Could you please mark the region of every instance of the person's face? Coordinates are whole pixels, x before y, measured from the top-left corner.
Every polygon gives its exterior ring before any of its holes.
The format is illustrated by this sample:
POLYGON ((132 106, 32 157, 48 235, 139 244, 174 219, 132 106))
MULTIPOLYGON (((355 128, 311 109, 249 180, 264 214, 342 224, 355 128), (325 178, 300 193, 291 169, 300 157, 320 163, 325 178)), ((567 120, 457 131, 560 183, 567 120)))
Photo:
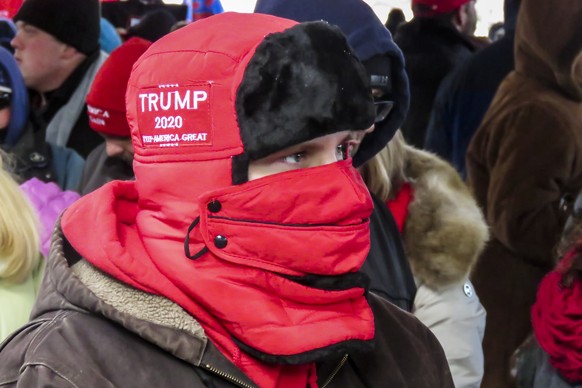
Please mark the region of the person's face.
POLYGON ((11 93, 7 92, 0 92, 0 131, 1 131, 7 128, 10 122, 11 111, 10 107, 11 93))
POLYGON ((284 149, 259 160, 251 161, 249 165, 248 176, 250 181, 278 173, 306 168, 315 167, 324 165, 347 159, 351 155, 353 147, 357 141, 353 136, 354 131, 342 131, 304 142, 284 149))
POLYGON ((121 159, 127 163, 131 165, 133 161, 134 152, 132 143, 130 137, 120 137, 114 136, 104 135, 106 147, 106 153, 108 157, 117 158, 121 159))
POLYGON ((9 124, 10 120, 11 110, 10 112, 10 107, 7 107, 0 109, 0 131, 1 131, 7 128, 9 124))
POLYGON ((23 76, 26 86, 32 89, 40 92, 44 92, 56 89, 60 85, 55 85, 55 80, 60 80, 60 76, 56 76, 62 72, 62 55, 67 46, 46 32, 22 21, 16 22, 17 32, 11 43, 14 49, 14 57, 23 76))
POLYGON ((477 14, 475 6, 475 0, 471 0, 464 5, 464 9, 465 19, 463 24, 461 27, 461 32, 467 35, 471 36, 475 33, 477 21, 477 14))

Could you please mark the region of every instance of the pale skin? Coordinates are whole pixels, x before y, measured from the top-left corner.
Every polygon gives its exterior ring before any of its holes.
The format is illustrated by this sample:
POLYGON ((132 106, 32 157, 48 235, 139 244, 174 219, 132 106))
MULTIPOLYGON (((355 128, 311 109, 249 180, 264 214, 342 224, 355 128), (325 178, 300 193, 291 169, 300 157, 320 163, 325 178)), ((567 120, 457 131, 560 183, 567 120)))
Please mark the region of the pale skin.
POLYGON ((3 130, 8 127, 8 125, 10 121, 10 109, 11 108, 7 107, 3 109, 0 109, 0 131, 3 130))
POLYGON ((26 86, 40 93, 48 92, 56 89, 60 86, 86 57, 74 48, 58 40, 48 33, 22 21, 16 22, 17 32, 11 43, 14 50, 14 57, 23 76, 26 86))
POLYGON ((458 8, 455 14, 453 22, 459 31, 467 35, 472 36, 475 32, 477 20, 477 13, 475 7, 475 0, 471 0, 458 8))
POLYGON ((105 142, 105 146, 106 154, 110 157, 114 157, 119 158, 123 160, 129 164, 131 164, 133 160, 134 152, 132 142, 130 137, 122 137, 106 135, 103 135, 105 142))
POLYGON ((248 175, 250 181, 283 172, 326 165, 347 159, 353 152, 354 148, 359 141, 354 136, 355 133, 364 135, 367 131, 343 131, 313 139, 284 149, 259 160, 251 161, 249 165, 248 175))

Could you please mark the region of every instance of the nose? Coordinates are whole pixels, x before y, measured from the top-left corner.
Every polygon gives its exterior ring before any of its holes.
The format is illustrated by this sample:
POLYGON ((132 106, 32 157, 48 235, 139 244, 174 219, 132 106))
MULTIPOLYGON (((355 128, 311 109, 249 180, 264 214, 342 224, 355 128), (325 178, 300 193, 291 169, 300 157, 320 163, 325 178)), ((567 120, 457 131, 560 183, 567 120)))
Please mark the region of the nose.
POLYGON ((107 140, 106 143, 106 154, 110 157, 115 157, 123 154, 124 150, 123 146, 114 142, 107 140))
POLYGON ((21 46, 20 32, 18 31, 17 31, 14 37, 10 42, 10 45, 15 49, 19 49, 21 46))

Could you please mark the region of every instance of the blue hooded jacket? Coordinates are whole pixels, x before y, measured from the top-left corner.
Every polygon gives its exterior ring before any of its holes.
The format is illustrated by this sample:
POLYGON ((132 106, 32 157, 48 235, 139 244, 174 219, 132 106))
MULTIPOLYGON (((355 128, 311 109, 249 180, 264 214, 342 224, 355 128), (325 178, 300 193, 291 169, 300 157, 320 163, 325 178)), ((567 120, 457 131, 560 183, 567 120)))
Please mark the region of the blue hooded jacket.
POLYGON ((10 121, 6 130, 6 135, 3 144, 9 148, 15 145, 23 134, 27 122, 29 105, 28 98, 28 94, 21 74, 14 59, 12 54, 7 50, 0 46, 0 84, 12 88, 11 103, 11 110, 10 121))
POLYGON ((392 82, 393 88, 394 108, 386 120, 376 124, 376 128, 373 133, 366 135, 357 153, 354 157, 354 165, 358 167, 370 159, 384 147, 403 123, 408 111, 410 98, 408 80, 404 67, 404 58, 402 52, 393 41, 390 33, 368 5, 360 0, 258 0, 255 7, 255 13, 269 14, 302 22, 320 20, 324 20, 339 27, 347 38, 348 42, 360 60, 364 61, 376 55, 383 54, 390 56, 393 76, 392 82))

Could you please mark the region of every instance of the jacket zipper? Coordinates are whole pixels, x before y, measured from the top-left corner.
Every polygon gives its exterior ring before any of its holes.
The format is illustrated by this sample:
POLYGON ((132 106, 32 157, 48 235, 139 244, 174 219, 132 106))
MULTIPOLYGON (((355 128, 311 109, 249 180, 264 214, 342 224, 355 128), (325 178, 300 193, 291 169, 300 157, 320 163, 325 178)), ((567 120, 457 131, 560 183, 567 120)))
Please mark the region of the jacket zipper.
POLYGON ((348 354, 345 354, 340 362, 330 375, 325 382, 321 387, 322 388, 326 388, 337 374, 346 362, 348 358, 348 354))
POLYGON ((256 388, 256 386, 250 385, 243 381, 231 375, 221 371, 218 369, 208 364, 202 364, 200 365, 209 371, 225 379, 232 383, 244 388, 256 388))
MULTIPOLYGON (((231 375, 221 371, 218 369, 208 364, 204 364, 200 366, 202 366, 209 371, 241 387, 246 388, 256 388, 255 386, 247 384, 247 383, 231 375)), ((340 362, 332 372, 325 382, 320 388, 326 388, 331 382, 336 375, 346 362, 348 358, 348 354, 345 354, 340 362)))

